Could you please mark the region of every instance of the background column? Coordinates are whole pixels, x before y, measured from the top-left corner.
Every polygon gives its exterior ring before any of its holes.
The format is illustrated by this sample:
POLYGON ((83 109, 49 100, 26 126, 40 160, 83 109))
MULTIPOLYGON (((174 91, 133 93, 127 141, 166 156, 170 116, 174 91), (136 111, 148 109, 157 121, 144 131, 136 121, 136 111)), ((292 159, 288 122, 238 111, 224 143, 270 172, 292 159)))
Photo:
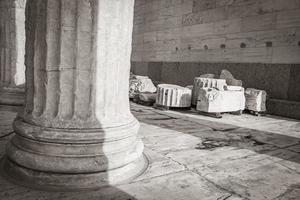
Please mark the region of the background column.
POLYGON ((25 72, 24 58, 25 48, 25 8, 26 0, 1 0, 0 3, 0 104, 24 105, 24 94, 25 72))

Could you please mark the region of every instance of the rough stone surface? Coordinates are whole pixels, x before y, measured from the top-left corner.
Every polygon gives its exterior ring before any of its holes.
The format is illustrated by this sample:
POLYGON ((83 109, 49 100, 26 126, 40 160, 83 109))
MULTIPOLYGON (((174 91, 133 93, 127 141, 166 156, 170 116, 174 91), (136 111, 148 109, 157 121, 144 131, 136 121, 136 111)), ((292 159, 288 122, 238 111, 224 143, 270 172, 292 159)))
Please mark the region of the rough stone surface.
POLYGON ((266 100, 267 94, 265 91, 261 90, 259 90, 251 88, 247 88, 245 92, 246 103, 245 108, 252 111, 259 112, 265 112, 266 110, 266 100))
POLYGON ((156 104, 159 105, 169 107, 190 107, 191 105, 191 100, 192 90, 188 89, 190 88, 181 87, 176 85, 166 84, 160 84, 159 86, 158 84, 157 91, 156 104))
POLYGON ((14 129, 16 134, 9 143, 6 154, 7 158, 4 163, 4 169, 9 177, 21 184, 50 189, 85 189, 98 187, 109 184, 115 184, 137 175, 145 169, 146 162, 143 156, 143 144, 137 136, 139 124, 129 110, 128 85, 130 63, 134 0, 116 1, 105 0, 95 1, 65 1, 61 0, 43 1, 28 0, 26 8, 26 104, 23 113, 18 115, 14 123, 14 129))
POLYGON ((242 86, 242 81, 240 80, 235 79, 231 73, 227 70, 222 70, 220 75, 220 79, 225 79, 227 84, 227 85, 234 86, 242 86))

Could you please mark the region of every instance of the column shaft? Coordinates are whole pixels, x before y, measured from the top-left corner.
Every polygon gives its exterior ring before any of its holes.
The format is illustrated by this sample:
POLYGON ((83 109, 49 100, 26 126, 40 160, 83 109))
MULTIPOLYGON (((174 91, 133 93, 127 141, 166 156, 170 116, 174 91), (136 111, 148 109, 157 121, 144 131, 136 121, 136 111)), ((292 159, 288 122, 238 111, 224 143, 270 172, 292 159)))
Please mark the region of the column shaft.
POLYGON ((134 0, 28 0, 26 12, 26 100, 24 113, 15 120, 14 127, 16 134, 8 147, 5 168, 14 178, 21 182, 15 174, 22 178, 24 184, 32 183, 33 185, 38 182, 43 187, 74 189, 79 188, 91 188, 123 181, 140 173, 146 166, 142 155, 143 145, 137 135, 139 124, 130 112, 128 92, 134 0), (38 172, 39 176, 34 175, 38 172))

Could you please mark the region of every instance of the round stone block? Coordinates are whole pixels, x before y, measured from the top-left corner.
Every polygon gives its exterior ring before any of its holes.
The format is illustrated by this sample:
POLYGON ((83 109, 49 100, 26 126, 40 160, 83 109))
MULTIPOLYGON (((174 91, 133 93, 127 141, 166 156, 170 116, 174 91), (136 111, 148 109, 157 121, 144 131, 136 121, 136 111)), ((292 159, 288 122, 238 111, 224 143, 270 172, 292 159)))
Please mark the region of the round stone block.
POLYGON ((191 105, 191 98, 192 90, 188 88, 182 87, 177 85, 167 84, 161 84, 157 86, 157 93, 156 104, 161 106, 172 107, 190 107, 191 105))

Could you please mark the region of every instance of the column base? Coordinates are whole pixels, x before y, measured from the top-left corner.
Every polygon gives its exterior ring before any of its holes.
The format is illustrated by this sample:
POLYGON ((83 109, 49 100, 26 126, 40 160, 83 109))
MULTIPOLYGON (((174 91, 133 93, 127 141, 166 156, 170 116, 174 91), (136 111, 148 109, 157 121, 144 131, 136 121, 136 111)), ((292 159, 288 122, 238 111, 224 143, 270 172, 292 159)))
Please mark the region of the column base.
POLYGON ((143 154, 143 143, 137 136, 139 124, 135 118, 129 119, 128 123, 119 126, 94 129, 63 129, 43 127, 28 123, 17 117, 13 124, 14 129, 16 133, 7 145, 6 156, 3 161, 2 167, 3 173, 11 181, 21 185, 46 190, 52 190, 65 191, 95 189, 105 186, 120 184, 131 180, 142 174, 146 169, 148 165, 148 160, 143 154))
POLYGON ((148 158, 143 154, 140 158, 133 162, 123 167, 111 170, 101 172, 76 174, 58 173, 43 172, 25 168, 13 162, 6 157, 4 157, 1 166, 2 173, 6 179, 16 184, 31 188, 43 190, 60 191, 68 191, 89 190, 98 189, 106 186, 117 185, 128 182, 133 180, 145 172, 148 166, 149 162, 148 158))
POLYGON ((19 106, 23 106, 24 104, 24 88, 4 88, 0 89, 0 105, 8 105, 19 106))

